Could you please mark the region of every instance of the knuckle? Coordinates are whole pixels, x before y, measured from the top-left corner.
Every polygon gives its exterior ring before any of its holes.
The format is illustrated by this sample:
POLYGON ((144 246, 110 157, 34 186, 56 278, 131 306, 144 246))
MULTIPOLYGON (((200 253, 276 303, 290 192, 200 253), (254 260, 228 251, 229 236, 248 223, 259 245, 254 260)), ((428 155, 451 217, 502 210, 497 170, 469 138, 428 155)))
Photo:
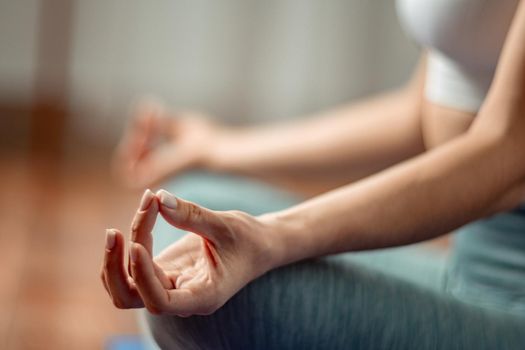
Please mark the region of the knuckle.
POLYGON ((224 212, 224 213, 228 221, 234 223, 245 223, 249 220, 248 219, 250 216, 246 213, 242 211, 238 210, 232 210, 224 212))
POLYGON ((202 212, 200 208, 200 207, 193 203, 190 203, 190 204, 188 207, 189 216, 192 218, 197 219, 201 217, 202 216, 202 212))
POLYGON ((132 234, 138 233, 140 230, 141 225, 143 216, 141 213, 137 213, 131 225, 131 230, 132 234))
POLYGON ((138 226, 139 225, 134 223, 131 228, 131 238, 134 242, 136 240, 138 235, 139 235, 140 231, 138 226))
POLYGON ((140 225, 144 220, 146 217, 148 213, 148 210, 146 209, 142 210, 139 208, 135 214, 132 223, 132 227, 140 227, 140 225))
POLYGON ((231 215, 229 216, 236 217, 241 217, 245 215, 246 215, 243 211, 237 210, 228 210, 230 211, 225 212, 231 215))
POLYGON ((192 222, 200 220, 202 216, 202 212, 201 208, 197 205, 193 203, 189 202, 186 202, 185 205, 186 210, 184 210, 184 214, 182 219, 185 224, 191 224, 192 222))

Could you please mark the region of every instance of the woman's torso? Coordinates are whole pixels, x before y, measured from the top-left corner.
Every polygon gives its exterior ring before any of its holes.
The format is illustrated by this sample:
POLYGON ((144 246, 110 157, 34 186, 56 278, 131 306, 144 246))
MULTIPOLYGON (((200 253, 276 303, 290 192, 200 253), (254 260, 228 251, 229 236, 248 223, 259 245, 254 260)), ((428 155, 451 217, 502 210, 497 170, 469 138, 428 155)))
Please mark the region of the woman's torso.
MULTIPOLYGON (((519 0, 397 0, 397 8, 402 25, 427 52, 427 66, 424 99, 422 106, 422 126, 425 143, 428 148, 436 147, 465 132, 471 124, 486 95, 494 74, 500 52, 514 13, 519 0)), ((493 306, 525 315, 525 209, 519 209, 472 223, 460 229, 456 234, 454 252, 446 288, 461 299, 493 306)))
POLYGON ((517 5, 518 0, 397 0, 397 9, 403 27, 427 51, 427 65, 425 90, 423 108, 423 130, 426 144, 430 148, 437 146, 466 131, 472 122, 475 115, 485 97, 491 83, 504 40, 517 5))

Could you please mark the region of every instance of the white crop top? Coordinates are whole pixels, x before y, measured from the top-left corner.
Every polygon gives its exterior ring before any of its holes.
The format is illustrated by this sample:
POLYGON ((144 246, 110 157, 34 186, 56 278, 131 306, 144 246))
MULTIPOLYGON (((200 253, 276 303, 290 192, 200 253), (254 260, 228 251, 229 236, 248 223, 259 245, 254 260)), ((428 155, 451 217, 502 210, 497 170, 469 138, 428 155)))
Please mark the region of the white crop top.
POLYGON ((489 89, 503 44, 519 0, 397 0, 397 10, 403 27, 420 44, 428 50, 427 72, 425 88, 425 95, 428 100, 441 105, 475 113, 481 105, 489 89))

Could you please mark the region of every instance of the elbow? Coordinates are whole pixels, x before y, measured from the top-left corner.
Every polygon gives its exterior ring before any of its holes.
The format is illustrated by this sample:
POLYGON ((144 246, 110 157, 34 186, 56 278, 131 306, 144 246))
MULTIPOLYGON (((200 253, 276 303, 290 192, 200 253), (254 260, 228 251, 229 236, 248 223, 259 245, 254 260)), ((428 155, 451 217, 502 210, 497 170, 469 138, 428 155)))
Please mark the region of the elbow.
POLYGON ((513 153, 518 156, 525 148, 525 102, 524 98, 510 99, 495 98, 493 94, 489 94, 476 119, 469 131, 475 137, 482 139, 497 147, 506 149, 506 152, 513 153))
POLYGON ((516 207, 525 201, 525 158, 522 156, 525 149, 525 122, 518 120, 511 123, 503 119, 492 118, 491 120, 487 119, 476 122, 469 131, 468 136, 471 140, 482 148, 485 156, 491 158, 492 168, 500 185, 501 190, 492 205, 490 205, 487 211, 487 215, 492 215, 501 212, 510 210, 516 207))

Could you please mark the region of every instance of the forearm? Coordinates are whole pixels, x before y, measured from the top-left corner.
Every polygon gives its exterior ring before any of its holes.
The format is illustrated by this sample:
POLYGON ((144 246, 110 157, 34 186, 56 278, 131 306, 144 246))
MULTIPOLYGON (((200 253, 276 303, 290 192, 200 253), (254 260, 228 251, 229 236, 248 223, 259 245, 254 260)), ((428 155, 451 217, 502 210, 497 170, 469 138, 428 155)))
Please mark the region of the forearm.
POLYGON ((212 152, 210 166, 215 170, 263 176, 286 176, 290 178, 311 179, 326 178, 348 182, 371 174, 418 153, 423 149, 416 99, 408 88, 350 106, 341 108, 304 121, 275 126, 233 130, 224 135, 212 152))
POLYGON ((274 248, 276 253, 276 264, 280 265, 305 258, 341 252, 388 247, 408 244, 430 239, 488 214, 492 203, 516 183, 524 171, 501 157, 508 153, 507 144, 502 144, 500 140, 480 134, 465 135, 443 146, 367 179, 331 192, 284 211, 266 216, 275 227, 277 244, 274 248))

